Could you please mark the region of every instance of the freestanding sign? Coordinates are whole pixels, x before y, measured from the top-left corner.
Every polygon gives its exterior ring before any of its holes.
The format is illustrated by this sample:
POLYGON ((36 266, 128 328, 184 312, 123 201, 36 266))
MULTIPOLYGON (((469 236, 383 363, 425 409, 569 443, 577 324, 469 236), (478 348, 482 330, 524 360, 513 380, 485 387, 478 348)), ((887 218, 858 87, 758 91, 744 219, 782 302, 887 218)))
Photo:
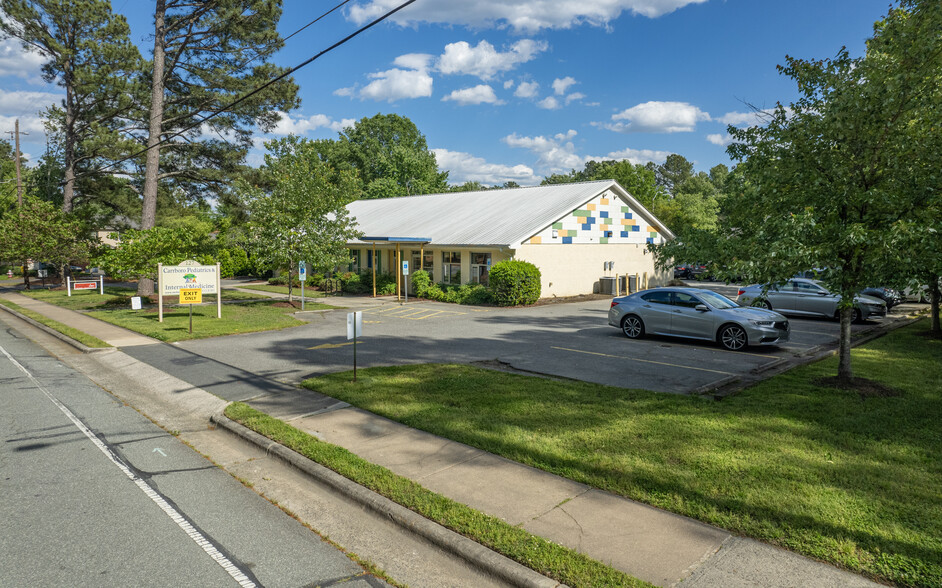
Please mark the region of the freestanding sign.
POLYGON ((203 294, 216 294, 217 302, 217 318, 221 318, 221 292, 219 264, 211 265, 200 265, 192 260, 187 260, 176 266, 166 266, 158 263, 158 300, 159 322, 163 321, 163 297, 181 295, 181 304, 186 304, 182 299, 181 290, 191 290, 196 289, 200 291, 200 301, 203 294))
POLYGON ((99 280, 77 280, 73 281, 70 276, 66 276, 67 286, 67 294, 70 298, 73 290, 99 290, 102 295, 104 294, 103 289, 103 276, 99 276, 99 280))
POLYGON ((303 312, 305 303, 304 291, 304 287, 306 279, 306 262, 300 260, 299 265, 299 278, 301 290, 301 306, 303 312))
POLYGON ((353 339, 353 363, 354 381, 357 380, 356 342, 357 337, 362 335, 362 311, 358 311, 347 314, 347 339, 353 339))

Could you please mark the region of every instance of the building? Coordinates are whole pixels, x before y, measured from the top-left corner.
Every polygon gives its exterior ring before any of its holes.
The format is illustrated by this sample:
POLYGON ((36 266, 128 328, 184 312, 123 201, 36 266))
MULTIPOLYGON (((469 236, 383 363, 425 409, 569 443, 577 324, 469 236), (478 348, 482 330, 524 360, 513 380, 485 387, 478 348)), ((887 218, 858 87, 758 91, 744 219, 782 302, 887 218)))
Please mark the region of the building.
POLYGON ((347 206, 363 236, 348 243, 355 271, 377 270, 395 274, 407 261, 410 273, 420 269, 430 272, 433 281, 448 284, 486 283, 490 265, 510 258, 531 262, 542 271, 542 297, 577 295, 605 291, 602 278, 630 275, 637 288, 660 285, 671 279, 666 272, 657 272, 646 244, 659 244, 675 235, 613 180, 355 201, 347 206))

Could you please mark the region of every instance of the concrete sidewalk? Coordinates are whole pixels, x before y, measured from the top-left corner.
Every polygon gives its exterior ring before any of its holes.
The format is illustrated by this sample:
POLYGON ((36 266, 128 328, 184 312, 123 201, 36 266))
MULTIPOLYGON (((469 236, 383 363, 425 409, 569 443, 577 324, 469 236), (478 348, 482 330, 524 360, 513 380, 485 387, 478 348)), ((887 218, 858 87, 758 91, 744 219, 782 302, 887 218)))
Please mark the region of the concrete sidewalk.
MULTIPOLYGON (((840 587, 880 586, 864 578, 763 543, 731 535, 727 531, 595 489, 467 446, 410 428, 310 391, 295 389, 257 377, 246 384, 255 388, 247 402, 257 409, 419 483, 425 487, 550 540, 572 548, 631 575, 660 586, 756 586, 770 587, 801 586, 840 587)), ((154 344, 158 342, 78 313, 43 303, 18 294, 4 293, 3 297, 117 346, 154 344)), ((186 382, 186 370, 173 374, 186 382)))

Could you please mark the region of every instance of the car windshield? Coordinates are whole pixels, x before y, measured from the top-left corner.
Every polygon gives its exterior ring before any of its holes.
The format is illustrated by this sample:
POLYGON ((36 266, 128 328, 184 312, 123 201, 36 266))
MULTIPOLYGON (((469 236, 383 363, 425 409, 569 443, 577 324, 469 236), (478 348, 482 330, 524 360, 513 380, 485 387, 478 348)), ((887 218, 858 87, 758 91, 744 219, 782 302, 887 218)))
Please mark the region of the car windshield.
POLYGON ((721 295, 711 291, 697 292, 697 296, 702 299, 708 304, 713 307, 720 310, 725 309, 738 307, 740 305, 733 301, 721 295))

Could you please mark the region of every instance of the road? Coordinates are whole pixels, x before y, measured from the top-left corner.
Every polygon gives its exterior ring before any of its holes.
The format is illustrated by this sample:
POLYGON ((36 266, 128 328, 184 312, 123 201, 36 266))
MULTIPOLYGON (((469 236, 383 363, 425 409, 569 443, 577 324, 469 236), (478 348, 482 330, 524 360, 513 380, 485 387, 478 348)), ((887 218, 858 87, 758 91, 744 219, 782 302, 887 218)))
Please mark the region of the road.
POLYGON ((338 550, 134 410, 12 329, 0 330, 0 485, 0 521, 0 586, 300 586, 304 585, 385 586, 338 550))

